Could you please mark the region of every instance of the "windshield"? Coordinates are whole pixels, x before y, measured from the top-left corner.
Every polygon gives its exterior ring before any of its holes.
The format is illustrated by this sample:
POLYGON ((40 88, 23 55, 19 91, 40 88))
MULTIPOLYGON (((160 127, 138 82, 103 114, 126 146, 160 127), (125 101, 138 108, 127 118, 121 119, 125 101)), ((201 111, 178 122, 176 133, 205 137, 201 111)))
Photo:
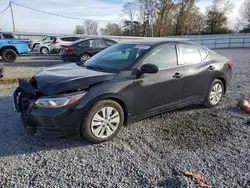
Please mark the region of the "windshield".
POLYGON ((120 44, 118 43, 102 51, 91 58, 85 62, 83 66, 90 68, 107 69, 124 70, 128 69, 136 59, 140 57, 143 53, 151 47, 151 46, 146 45, 130 44, 120 44))

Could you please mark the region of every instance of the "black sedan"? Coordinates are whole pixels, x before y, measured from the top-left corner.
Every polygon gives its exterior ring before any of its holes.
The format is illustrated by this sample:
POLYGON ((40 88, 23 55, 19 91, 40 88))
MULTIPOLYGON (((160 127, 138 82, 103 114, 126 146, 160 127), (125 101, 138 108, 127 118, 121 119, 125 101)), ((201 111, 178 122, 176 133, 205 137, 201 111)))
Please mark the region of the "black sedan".
POLYGON ((3 77, 4 67, 4 65, 0 63, 0 78, 3 77))
POLYGON ((208 107, 213 107, 219 104, 228 87, 232 73, 232 65, 231 61, 224 57, 205 47, 192 43, 180 41, 150 41, 140 41, 119 43, 108 48, 99 53, 85 62, 52 67, 44 70, 38 73, 28 82, 20 79, 19 86, 14 93, 14 102, 16 110, 22 114, 22 118, 25 125, 34 134, 41 137, 53 137, 60 136, 71 133, 77 133, 83 136, 93 143, 99 143, 112 139, 118 132, 121 127, 137 120, 195 103, 202 103, 208 107))
POLYGON ((90 38, 82 40, 76 42, 69 46, 64 46, 61 53, 61 59, 65 61, 74 61, 72 62, 81 61, 85 61, 87 60, 94 55, 108 47, 109 47, 117 43, 116 41, 110 39, 102 38, 90 38))

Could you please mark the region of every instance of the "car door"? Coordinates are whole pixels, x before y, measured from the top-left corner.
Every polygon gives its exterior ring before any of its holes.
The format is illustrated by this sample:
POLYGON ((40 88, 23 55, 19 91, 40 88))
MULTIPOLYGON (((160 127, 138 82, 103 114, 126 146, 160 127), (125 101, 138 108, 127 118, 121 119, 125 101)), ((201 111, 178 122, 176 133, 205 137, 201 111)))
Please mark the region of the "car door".
POLYGON ((180 52, 184 71, 184 75, 183 98, 183 102, 200 101, 204 100, 204 98, 212 81, 214 72, 214 68, 212 65, 213 62, 209 59, 208 55, 205 49, 197 45, 184 44, 180 44, 178 45, 180 52))
POLYGON ((94 55, 106 48, 106 47, 103 43, 102 39, 93 39, 89 40, 89 42, 90 44, 88 54, 89 52, 92 56, 94 55))
POLYGON ((177 54, 176 45, 172 44, 166 44, 155 49, 142 61, 142 65, 145 64, 153 64, 157 65, 159 69, 158 73, 152 74, 143 74, 138 78, 134 80, 135 86, 134 95, 135 111, 137 115, 151 113, 157 110, 168 108, 172 107, 181 103, 183 86, 183 67, 178 65, 178 58, 177 54))

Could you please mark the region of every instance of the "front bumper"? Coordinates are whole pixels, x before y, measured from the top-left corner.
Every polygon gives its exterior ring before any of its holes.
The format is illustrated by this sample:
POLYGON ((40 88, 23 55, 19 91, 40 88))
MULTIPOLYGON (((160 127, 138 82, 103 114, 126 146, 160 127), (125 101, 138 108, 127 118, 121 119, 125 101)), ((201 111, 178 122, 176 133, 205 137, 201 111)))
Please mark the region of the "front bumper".
POLYGON ((17 88, 13 95, 13 100, 14 106, 19 113, 20 111, 23 124, 29 134, 44 138, 55 138, 63 136, 70 134, 75 134, 80 135, 80 129, 84 112, 83 111, 83 107, 76 105, 72 106, 66 106, 61 108, 51 109, 40 108, 35 105, 36 99, 32 98, 28 93, 17 88))

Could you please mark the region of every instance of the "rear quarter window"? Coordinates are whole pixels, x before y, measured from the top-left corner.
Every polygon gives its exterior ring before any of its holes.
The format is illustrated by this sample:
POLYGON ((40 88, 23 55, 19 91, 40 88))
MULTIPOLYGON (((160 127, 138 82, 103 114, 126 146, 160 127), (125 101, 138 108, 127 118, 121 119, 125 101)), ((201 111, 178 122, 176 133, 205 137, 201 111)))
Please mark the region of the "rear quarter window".
POLYGON ((111 40, 105 39, 103 40, 106 46, 111 46, 117 43, 118 42, 111 40))
POLYGON ((208 56, 208 54, 206 50, 202 48, 199 48, 200 53, 201 57, 201 60, 204 61, 208 56))
POLYGON ((195 64, 201 62, 201 57, 200 53, 199 48, 198 46, 185 44, 181 44, 180 46, 179 44, 180 51, 182 55, 182 59, 184 64, 195 64))

